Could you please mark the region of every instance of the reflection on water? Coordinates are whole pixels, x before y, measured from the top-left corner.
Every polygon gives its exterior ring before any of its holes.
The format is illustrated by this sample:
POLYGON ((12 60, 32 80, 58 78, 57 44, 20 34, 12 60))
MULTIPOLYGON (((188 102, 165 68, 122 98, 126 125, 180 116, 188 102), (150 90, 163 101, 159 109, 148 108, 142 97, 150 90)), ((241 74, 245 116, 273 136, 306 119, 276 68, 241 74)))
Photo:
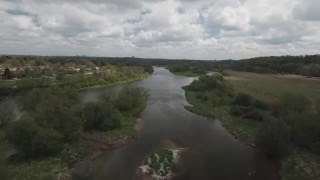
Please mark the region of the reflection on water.
MULTIPOLYGON (((193 78, 175 76, 166 69, 156 67, 153 75, 146 80, 130 84, 134 86, 139 86, 149 91, 150 94, 146 108, 142 114, 143 128, 139 133, 137 140, 111 152, 103 160, 100 178, 113 179, 139 179, 136 175, 137 168, 146 156, 169 140, 177 142, 182 146, 190 149, 183 157, 179 165, 175 179, 253 179, 277 179, 277 175, 276 168, 270 163, 255 152, 255 150, 240 142, 231 135, 223 128, 218 120, 209 119, 192 113, 186 110, 183 106, 188 105, 182 87, 192 82, 193 78)), ((83 96, 85 101, 96 100, 102 93, 111 93, 122 86, 118 87, 88 91, 83 96)))
MULTIPOLYGON (((147 90, 150 94, 146 108, 142 114, 143 128, 139 133, 137 140, 110 152, 99 161, 102 163, 91 167, 100 167, 99 172, 96 178, 101 179, 124 180, 139 179, 136 174, 136 170, 146 156, 169 140, 176 142, 180 145, 189 149, 184 155, 178 166, 176 179, 193 179, 197 180, 226 179, 278 179, 276 169, 273 164, 268 161, 255 152, 255 150, 238 141, 223 128, 218 120, 209 119, 192 113, 186 110, 184 106, 188 105, 182 87, 192 82, 194 78, 176 76, 165 69, 156 67, 154 74, 147 79, 130 84, 130 86, 138 86, 147 90)), ((82 92, 83 102, 97 101, 101 95, 110 95, 120 90, 124 85, 120 86, 90 90, 82 92)), ((21 114, 17 109, 14 102, 14 98, 10 98, 1 102, 0 105, 11 105, 15 107, 17 115, 21 114)))

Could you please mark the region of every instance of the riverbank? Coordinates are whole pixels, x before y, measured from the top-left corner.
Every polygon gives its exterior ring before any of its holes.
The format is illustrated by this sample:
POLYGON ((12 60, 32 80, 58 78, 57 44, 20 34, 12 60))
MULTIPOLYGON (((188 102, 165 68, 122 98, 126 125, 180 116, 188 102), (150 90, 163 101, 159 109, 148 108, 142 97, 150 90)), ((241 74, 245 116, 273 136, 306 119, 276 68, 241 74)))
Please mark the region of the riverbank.
POLYGON ((132 109, 122 112, 121 126, 122 127, 107 131, 97 131, 95 130, 90 132, 84 131, 79 134, 77 139, 65 145, 62 151, 56 155, 48 157, 29 160, 22 160, 18 159, 13 161, 9 161, 8 166, 8 173, 15 179, 37 180, 48 179, 71 179, 73 171, 71 171, 78 162, 89 161, 93 161, 98 158, 107 151, 132 141, 136 138, 137 133, 136 124, 138 118, 141 112, 145 109, 148 96, 147 94, 143 94, 139 99, 138 103, 139 105, 132 109))
MULTIPOLYGON (((319 89, 320 87, 318 83, 310 83, 309 80, 303 81, 299 77, 299 84, 297 81, 293 81, 291 75, 289 81, 284 77, 278 78, 280 77, 275 78, 272 76, 241 76, 241 73, 236 73, 225 77, 226 83, 230 86, 237 92, 246 93, 259 100, 264 102, 268 102, 276 100, 284 94, 289 93, 304 94, 311 102, 315 102, 319 98, 320 94, 319 89)), ((263 125, 262 122, 245 119, 240 119, 229 114, 231 106, 213 106, 210 102, 202 100, 195 92, 185 88, 185 94, 187 101, 193 106, 187 106, 186 109, 195 113, 219 120, 227 130, 237 138, 251 146, 255 147, 255 138, 261 126, 263 125)), ((293 179, 315 179, 320 178, 320 156, 307 150, 294 147, 292 147, 289 157, 284 159, 281 164, 280 174, 282 178, 286 180, 293 179)))
POLYGON ((194 113, 208 117, 213 119, 217 119, 220 120, 223 126, 228 129, 228 130, 235 138, 239 139, 249 145, 253 147, 255 147, 254 140, 254 138, 258 130, 261 123, 245 119, 238 121, 238 119, 230 115, 229 112, 230 107, 228 106, 223 106, 214 108, 213 106, 208 103, 198 99, 195 93, 189 90, 185 90, 185 94, 187 101, 193 106, 186 106, 185 108, 190 111, 194 113))

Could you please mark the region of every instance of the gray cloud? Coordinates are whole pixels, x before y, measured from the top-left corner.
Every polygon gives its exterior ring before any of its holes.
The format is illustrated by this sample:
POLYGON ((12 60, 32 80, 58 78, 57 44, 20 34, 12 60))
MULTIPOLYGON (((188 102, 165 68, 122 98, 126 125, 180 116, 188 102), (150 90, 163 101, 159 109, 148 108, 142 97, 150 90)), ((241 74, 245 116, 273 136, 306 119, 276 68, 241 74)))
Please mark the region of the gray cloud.
POLYGON ((21 54, 66 55, 76 55, 83 54, 95 56, 131 56, 173 58, 216 59, 239 58, 263 55, 299 54, 315 53, 320 47, 320 14, 317 9, 320 5, 318 0, 196 0, 58 0, 54 1, 44 0, 18 0, 14 1, 2 0, 0 4, 0 53, 21 54))
POLYGON ((320 21, 320 11, 319 13, 320 1, 318 0, 309 0, 307 1, 301 2, 297 4, 295 8, 293 10, 293 15, 298 19, 303 20, 320 21))

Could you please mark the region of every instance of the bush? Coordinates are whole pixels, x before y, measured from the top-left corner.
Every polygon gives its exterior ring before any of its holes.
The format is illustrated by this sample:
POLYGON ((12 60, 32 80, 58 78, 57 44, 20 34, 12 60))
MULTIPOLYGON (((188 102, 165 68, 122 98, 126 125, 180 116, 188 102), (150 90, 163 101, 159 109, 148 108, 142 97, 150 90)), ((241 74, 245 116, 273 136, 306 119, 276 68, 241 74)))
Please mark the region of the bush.
POLYGON ((141 97, 146 95, 146 93, 143 89, 136 87, 126 87, 120 91, 117 96, 114 102, 116 108, 121 111, 127 111, 132 110, 138 107, 141 103, 141 97))
POLYGON ((110 102, 108 103, 104 103, 100 102, 98 103, 87 103, 84 107, 83 111, 82 116, 84 120, 84 129, 87 130, 91 130, 95 129, 100 130, 110 130, 121 127, 121 121, 122 117, 119 111, 113 107, 113 106, 110 102))
POLYGON ((257 147, 269 157, 276 158, 282 158, 288 155, 289 154, 290 138, 290 133, 288 128, 286 124, 282 121, 274 119, 269 119, 271 120, 266 121, 262 127, 261 128, 256 137, 256 143, 257 147))
POLYGON ((6 136, 9 142, 14 145, 17 150, 21 152, 27 157, 31 157, 48 155, 56 153, 62 148, 63 142, 63 136, 56 131, 52 130, 53 129, 39 127, 33 119, 29 117, 24 117, 24 118, 16 122, 7 128, 6 132, 6 136))
POLYGON ((238 93, 235 97, 233 101, 233 104, 243 106, 251 106, 253 102, 253 100, 252 96, 249 95, 244 93, 238 93))
POLYGON ((292 134, 293 138, 292 138, 294 143, 301 147, 307 148, 311 148, 312 145, 318 141, 319 141, 320 137, 320 122, 316 114, 312 113, 302 113, 298 114, 295 114, 293 118, 293 116, 291 116, 291 122, 293 123, 292 128, 292 134))
POLYGON ((8 124, 9 122, 13 120, 14 117, 13 112, 13 108, 10 106, 6 106, 6 108, 3 104, 1 105, 0 106, 0 129, 5 128, 8 124))
POLYGON ((214 75, 208 76, 210 75, 207 75, 199 77, 199 79, 194 81, 188 86, 187 85, 187 89, 195 91, 202 91, 200 90, 207 91, 216 89, 217 90, 221 90, 225 88, 225 86, 223 82, 224 80, 222 76, 220 75, 214 75))
POLYGON ((230 114, 236 117, 247 119, 250 119, 259 121, 263 121, 263 115, 256 109, 252 107, 238 106, 232 106, 230 109, 230 114))
POLYGON ((267 110, 268 109, 268 105, 264 102, 260 100, 254 100, 253 105, 255 107, 261 109, 267 110))
POLYGON ((310 111, 311 107, 311 103, 305 96, 296 94, 285 94, 280 97, 279 111, 281 116, 285 116, 292 113, 301 113, 306 111, 310 111))
POLYGON ((22 109, 34 114, 35 122, 40 126, 46 128, 51 128, 55 130, 64 135, 65 138, 68 139, 74 135, 82 126, 80 116, 78 112, 80 102, 79 98, 78 91, 72 88, 66 87, 63 88, 59 87, 49 87, 51 88, 34 89, 27 93, 23 94, 18 97, 18 103, 22 109))
POLYGON ((313 143, 311 146, 312 153, 313 152, 317 154, 320 155, 320 141, 313 143))
POLYGON ((5 160, 1 158, 0 161, 0 176, 2 180, 7 180, 11 179, 9 175, 8 170, 5 166, 5 160))

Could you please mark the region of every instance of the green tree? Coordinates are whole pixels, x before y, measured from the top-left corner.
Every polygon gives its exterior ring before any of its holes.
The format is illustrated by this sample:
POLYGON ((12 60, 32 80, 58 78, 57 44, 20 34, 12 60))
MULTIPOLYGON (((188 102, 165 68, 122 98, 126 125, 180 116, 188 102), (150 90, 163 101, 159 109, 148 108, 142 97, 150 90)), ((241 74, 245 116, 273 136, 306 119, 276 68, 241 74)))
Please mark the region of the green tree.
POLYGON ((9 122, 13 120, 13 110, 12 106, 10 106, 0 105, 0 129, 1 129, 7 126, 9 122))
POLYGON ((38 88, 34 89, 27 93, 22 94, 18 97, 17 101, 21 108, 30 112, 34 114, 35 121, 42 127, 51 128, 57 131, 63 135, 67 139, 72 138, 82 128, 82 123, 79 111, 80 107, 80 101, 78 92, 75 89, 68 87, 63 88, 59 87, 51 87, 49 88, 38 88))
POLYGON ((9 68, 6 68, 3 75, 3 79, 12 79, 12 74, 9 68))
POLYGON ((56 78, 58 80, 63 80, 65 77, 65 72, 61 70, 58 72, 57 71, 56 78))
POLYGON ((6 136, 9 142, 14 145, 15 148, 22 153, 28 158, 36 156, 40 156, 49 155, 58 152, 62 147, 63 143, 62 139, 64 137, 56 131, 50 128, 43 128, 37 125, 36 121, 31 117, 24 117, 10 126, 6 131, 6 136))
POLYGON ((132 111, 136 108, 141 104, 141 98, 146 95, 146 93, 143 89, 136 87, 125 87, 119 92, 115 100, 114 101, 115 107, 121 111, 132 111))
POLYGON ((108 102, 100 102, 96 103, 88 103, 84 106, 82 115, 84 122, 84 128, 87 130, 91 130, 95 129, 100 130, 110 130, 118 128, 121 126, 121 122, 122 116, 120 112, 116 109, 113 107, 112 103, 108 102))

